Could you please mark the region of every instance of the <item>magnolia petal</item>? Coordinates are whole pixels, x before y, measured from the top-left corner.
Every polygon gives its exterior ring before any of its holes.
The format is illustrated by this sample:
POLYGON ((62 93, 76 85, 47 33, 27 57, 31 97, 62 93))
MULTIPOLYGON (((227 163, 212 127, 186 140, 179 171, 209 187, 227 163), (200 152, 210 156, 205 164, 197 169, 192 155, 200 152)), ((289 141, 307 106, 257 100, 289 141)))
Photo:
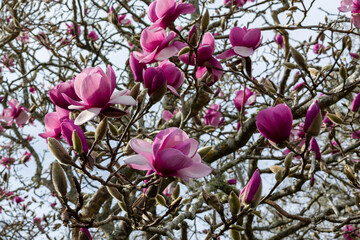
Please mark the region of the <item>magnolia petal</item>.
POLYGON ((124 160, 125 164, 129 165, 131 168, 139 170, 148 170, 153 169, 153 167, 148 160, 144 157, 140 155, 132 155, 134 156, 130 156, 125 159, 124 160))
POLYGON ((236 46, 234 48, 234 52, 239 55, 243 57, 247 57, 253 54, 254 52, 253 48, 244 47, 240 47, 236 46))
POLYGON ((98 116, 101 110, 101 108, 91 108, 86 110, 85 110, 81 112, 75 120, 75 125, 80 125, 86 123, 86 122, 91 120, 97 116, 98 116))
POLYGON ((111 97, 109 103, 112 104, 132 105, 136 105, 137 103, 134 99, 133 97, 129 96, 124 96, 123 93, 119 92, 114 92, 111 97))

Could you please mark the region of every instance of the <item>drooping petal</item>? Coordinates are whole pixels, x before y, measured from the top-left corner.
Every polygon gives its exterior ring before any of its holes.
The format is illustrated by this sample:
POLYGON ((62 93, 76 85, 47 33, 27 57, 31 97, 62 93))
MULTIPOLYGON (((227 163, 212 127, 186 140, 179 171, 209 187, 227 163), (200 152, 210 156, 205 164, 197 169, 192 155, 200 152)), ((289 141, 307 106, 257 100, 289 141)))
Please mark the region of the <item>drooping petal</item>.
POLYGON ((153 169, 153 167, 149 161, 148 160, 148 159, 143 156, 139 155, 132 155, 134 156, 130 156, 125 159, 124 160, 125 164, 129 165, 131 168, 139 170, 149 170, 153 169))
POLYGON ((75 124, 77 125, 81 125, 93 119, 97 116, 98 116, 101 110, 101 108, 92 108, 85 110, 80 113, 75 120, 75 124))

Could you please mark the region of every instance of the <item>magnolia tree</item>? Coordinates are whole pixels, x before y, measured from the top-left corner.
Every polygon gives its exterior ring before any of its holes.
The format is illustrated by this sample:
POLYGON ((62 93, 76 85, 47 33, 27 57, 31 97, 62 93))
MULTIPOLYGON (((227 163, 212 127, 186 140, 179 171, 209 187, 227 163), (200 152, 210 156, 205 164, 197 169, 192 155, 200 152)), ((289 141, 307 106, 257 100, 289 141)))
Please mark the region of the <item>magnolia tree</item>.
POLYGON ((360 1, 292 0, 239 0, 178 2, 174 0, 137 1, 115 0, 37 0, 5 0, 0 3, 1 127, 0 236, 4 239, 236 239, 360 239, 360 180, 358 176, 360 136, 359 108, 360 104, 360 75, 359 56, 360 1))

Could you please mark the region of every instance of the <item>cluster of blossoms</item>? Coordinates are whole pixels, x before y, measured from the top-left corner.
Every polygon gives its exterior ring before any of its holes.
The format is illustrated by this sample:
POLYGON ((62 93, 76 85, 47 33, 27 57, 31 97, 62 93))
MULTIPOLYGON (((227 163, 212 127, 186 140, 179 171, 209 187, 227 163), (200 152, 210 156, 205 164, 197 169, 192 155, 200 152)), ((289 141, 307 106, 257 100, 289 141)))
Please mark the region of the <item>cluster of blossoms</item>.
POLYGON ((360 1, 358 0, 343 0, 341 1, 341 5, 338 9, 342 12, 347 12, 351 11, 351 15, 352 23, 356 26, 354 27, 360 28, 360 1))

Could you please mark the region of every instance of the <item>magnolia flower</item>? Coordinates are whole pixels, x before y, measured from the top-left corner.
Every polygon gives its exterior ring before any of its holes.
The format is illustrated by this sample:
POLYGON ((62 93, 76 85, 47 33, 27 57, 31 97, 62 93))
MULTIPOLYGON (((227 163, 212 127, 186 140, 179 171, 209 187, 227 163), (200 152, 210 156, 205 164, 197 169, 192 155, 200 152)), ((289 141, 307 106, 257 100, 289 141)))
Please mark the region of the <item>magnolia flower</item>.
MULTIPOLYGON (((195 76, 199 79, 210 69, 213 77, 212 81, 206 83, 210 86, 213 85, 221 77, 223 73, 222 69, 223 69, 219 61, 212 56, 214 52, 215 48, 215 41, 213 35, 209 32, 205 33, 201 42, 197 50, 197 59, 196 57, 198 68, 195 76)), ((195 55, 193 52, 190 58, 189 53, 179 56, 179 59, 186 64, 195 65, 195 55)), ((195 28, 193 28, 189 35, 189 39, 191 39, 191 34, 195 34, 195 28)))
POLYGON ((92 240, 91 234, 90 233, 88 229, 86 228, 80 228, 80 235, 82 235, 86 238, 79 238, 81 239, 92 240))
POLYGON ((21 158, 20 162, 23 163, 25 163, 29 161, 32 155, 30 152, 26 151, 21 158))
POLYGON ((62 135, 61 132, 61 123, 64 119, 68 119, 69 117, 69 111, 65 109, 59 108, 61 107, 56 107, 56 112, 47 113, 45 116, 44 120, 45 126, 45 131, 44 133, 40 133, 39 136, 46 139, 49 137, 57 139, 60 139, 62 135))
POLYGON ((349 53, 350 56, 355 59, 359 59, 360 58, 359 54, 355 53, 349 53))
POLYGON ((230 185, 236 185, 237 181, 237 180, 233 178, 228 180, 227 179, 227 183, 230 185))
POLYGON ((98 40, 99 37, 98 37, 97 33, 93 30, 88 34, 88 38, 92 41, 94 41, 98 40))
POLYGON ((130 53, 129 63, 134 77, 134 80, 137 82, 142 82, 144 81, 143 77, 144 73, 147 68, 146 64, 142 63, 139 62, 133 55, 133 53, 130 53))
MULTIPOLYGON (((75 36, 75 34, 74 23, 67 24, 66 22, 67 30, 67 34, 74 36, 75 36)), ((80 24, 77 24, 77 35, 80 35, 81 33, 80 24)))
POLYGON ((255 103, 256 99, 256 93, 251 91, 250 89, 245 87, 245 92, 242 90, 237 91, 235 99, 233 99, 233 102, 238 111, 242 111, 240 110, 246 105, 252 105, 255 103), (244 95, 245 93, 245 97, 244 95))
POLYGON ((208 110, 206 112, 204 116, 204 121, 206 125, 209 125, 214 127, 218 127, 222 125, 224 121, 224 117, 223 117, 221 112, 219 112, 220 108, 220 105, 216 104, 212 104, 208 110))
POLYGON ((130 19, 126 19, 126 14, 121 14, 123 15, 119 15, 118 18, 119 23, 123 25, 132 25, 132 21, 130 19))
POLYGON ((310 106, 307 112, 303 129, 306 133, 312 135, 310 136, 315 136, 319 135, 322 123, 322 118, 321 111, 318 100, 315 100, 310 106))
POLYGON ((275 41, 280 48, 283 48, 284 46, 284 41, 283 37, 279 32, 274 38, 275 41))
POLYGON ((14 72, 15 71, 11 68, 15 65, 15 61, 13 56, 5 54, 3 58, 2 57, 2 62, 4 66, 8 68, 10 72, 14 72))
POLYGON ((135 169, 142 170, 152 170, 157 174, 164 177, 173 176, 179 177, 187 181, 191 178, 198 178, 206 176, 210 174, 212 170, 210 167, 205 164, 201 163, 201 158, 197 151, 199 144, 195 139, 189 138, 185 132, 177 128, 169 128, 159 132, 155 137, 152 144, 140 139, 134 139, 130 140, 130 146, 138 154, 127 158, 124 161, 126 164, 135 169))
POLYGON ((313 46, 313 51, 315 54, 319 54, 327 52, 326 51, 326 50, 324 46, 324 45, 318 43, 313 46))
POLYGON ((253 2, 256 0, 224 0, 224 3, 225 7, 230 7, 232 6, 241 7, 248 1, 253 2))
POLYGON ((344 235, 345 240, 353 240, 358 239, 359 235, 359 232, 355 230, 355 229, 352 225, 348 224, 350 225, 346 225, 343 227, 344 235))
POLYGON ((165 74, 162 68, 158 67, 154 68, 155 67, 150 67, 145 70, 144 77, 144 87, 148 89, 147 92, 149 96, 156 92, 159 89, 165 84, 166 84, 166 79, 165 74))
POLYGON ((323 123, 325 126, 326 127, 330 127, 330 128, 334 126, 335 125, 325 114, 324 120, 323 118, 323 123))
POLYGON ((26 122, 29 118, 29 115, 27 114, 28 110, 23 106, 20 106, 16 99, 11 99, 13 100, 8 101, 8 103, 10 106, 10 108, 5 108, 1 117, 3 119, 9 123, 6 125, 11 126, 16 120, 16 124, 20 127, 22 127, 26 122))
POLYGON ((181 14, 189 14, 195 12, 195 8, 192 4, 188 3, 176 2, 176 0, 154 0, 149 6, 147 14, 151 22, 153 22, 152 27, 158 27, 165 28, 167 27, 175 21, 180 15, 181 14))
POLYGON ((85 69, 78 75, 76 77, 74 81, 74 90, 80 101, 78 101, 72 98, 65 93, 61 95, 71 104, 68 108, 71 109, 78 109, 83 110, 75 120, 75 125, 80 125, 96 117, 101 111, 106 109, 112 104, 135 105, 136 101, 131 96, 127 96, 128 90, 123 90, 119 92, 118 91, 114 92, 116 83, 116 79, 115 72, 109 64, 106 75, 100 67, 90 67, 85 69))
POLYGON ((170 111, 166 110, 164 110, 162 114, 162 119, 164 119, 166 123, 167 122, 173 117, 173 116, 177 114, 178 110, 174 110, 174 111, 172 114, 170 111))
POLYGON ((255 50, 259 47, 262 41, 261 29, 248 29, 245 27, 241 28, 237 27, 234 27, 231 31, 229 36, 230 42, 233 48, 233 49, 228 50, 221 54, 216 57, 219 59, 224 59, 229 58, 235 55, 238 55, 242 57, 248 57, 253 54, 255 50))
POLYGON ((22 31, 24 32, 20 32, 19 36, 16 38, 17 40, 23 43, 28 43, 29 41, 29 33, 26 31, 22 31))
POLYGON ((184 81, 184 73, 177 68, 174 63, 170 62, 169 60, 165 60, 160 63, 159 66, 160 67, 163 69, 167 83, 167 85, 168 89, 172 91, 175 95, 179 95, 178 94, 176 90, 177 89, 181 86, 184 81))
POLYGON ((140 63, 146 63, 148 64, 156 62, 165 60, 177 54, 179 50, 183 45, 182 43, 177 41, 173 42, 172 41, 176 36, 176 32, 171 32, 167 35, 165 30, 161 28, 145 28, 142 32, 140 38, 140 43, 143 50, 142 52, 134 52, 133 55, 140 63))
POLYGON ((312 138, 310 141, 310 150, 315 153, 315 159, 317 160, 321 160, 321 155, 319 146, 315 138, 312 138))
POLYGON ((4 166, 8 169, 10 169, 10 167, 13 163, 14 165, 15 159, 13 158, 4 157, 0 160, 0 164, 4 166))
POLYGON ((73 145, 72 135, 74 130, 76 130, 76 132, 81 141, 83 152, 86 153, 88 152, 88 147, 87 143, 86 138, 82 129, 77 125, 75 125, 73 120, 71 120, 65 119, 61 124, 61 133, 62 135, 65 139, 68 144, 72 147, 73 145))
POLYGON ((166 196, 169 197, 171 197, 175 189, 175 188, 171 182, 163 191, 162 193, 166 196))
POLYGON ((342 0, 341 2, 341 6, 337 9, 341 12, 346 12, 351 11, 352 21, 352 23, 356 26, 354 27, 360 28, 360 0, 342 0))
POLYGON ((30 93, 34 94, 36 91, 37 90, 33 87, 29 87, 29 89, 30 93))
POLYGON ((262 189, 262 182, 260 174, 260 170, 256 169, 247 185, 244 188, 241 192, 239 196, 239 197, 241 204, 246 205, 251 205, 251 207, 256 207, 260 201, 262 189))
POLYGON ((64 95, 65 95, 76 101, 80 101, 80 99, 75 92, 74 87, 74 82, 75 81, 71 80, 70 81, 62 82, 59 84, 53 89, 49 91, 49 97, 50 99, 55 105, 65 109, 68 109, 69 105, 71 105, 66 99, 65 101, 64 95))
POLYGON ((275 143, 279 144, 289 139, 291 133, 293 117, 290 108, 285 104, 279 104, 277 106, 262 110, 258 114, 256 124, 259 131, 264 137, 275 143))
POLYGON ((24 199, 18 196, 15 196, 13 200, 18 204, 19 204, 24 201, 24 199))
POLYGON ((305 82, 302 82, 294 86, 293 91, 300 91, 302 88, 303 90, 303 88, 305 84, 305 82))
POLYGON ((356 112, 358 111, 360 104, 360 93, 358 93, 353 100, 352 104, 351 105, 351 111, 356 112))

